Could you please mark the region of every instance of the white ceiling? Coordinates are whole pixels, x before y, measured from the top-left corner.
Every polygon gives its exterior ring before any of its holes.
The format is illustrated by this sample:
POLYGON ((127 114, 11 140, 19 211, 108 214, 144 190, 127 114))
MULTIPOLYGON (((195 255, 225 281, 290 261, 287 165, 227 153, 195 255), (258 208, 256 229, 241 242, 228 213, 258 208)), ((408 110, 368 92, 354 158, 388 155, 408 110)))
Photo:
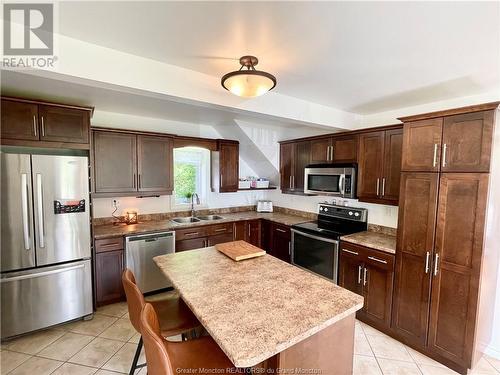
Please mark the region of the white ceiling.
POLYGON ((71 2, 59 3, 60 33, 81 40, 220 77, 225 73, 239 68, 237 60, 243 54, 253 54, 260 58, 259 68, 275 74, 278 80, 276 92, 356 113, 367 114, 492 91, 500 88, 500 2, 176 2, 71 2))
MULTIPOLYGON (((71 82, 14 71, 2 70, 1 75, 1 94, 6 96, 23 97, 70 104, 95 107, 96 118, 101 118, 101 112, 109 112, 155 119, 162 119, 171 122, 181 122, 188 126, 192 124, 203 125, 234 125, 234 121, 241 121, 247 123, 270 127, 286 128, 288 132, 297 133, 297 137, 308 135, 315 135, 338 131, 344 129, 324 126, 267 115, 225 107, 199 103, 192 104, 174 100, 165 96, 144 91, 127 89, 119 86, 101 85, 96 82, 82 80, 78 83, 71 82)), ((186 129, 181 127, 175 131, 179 134, 184 134, 186 129)), ((98 123, 97 125, 114 125, 98 123)), ((137 127, 145 124, 136 124, 137 127)))

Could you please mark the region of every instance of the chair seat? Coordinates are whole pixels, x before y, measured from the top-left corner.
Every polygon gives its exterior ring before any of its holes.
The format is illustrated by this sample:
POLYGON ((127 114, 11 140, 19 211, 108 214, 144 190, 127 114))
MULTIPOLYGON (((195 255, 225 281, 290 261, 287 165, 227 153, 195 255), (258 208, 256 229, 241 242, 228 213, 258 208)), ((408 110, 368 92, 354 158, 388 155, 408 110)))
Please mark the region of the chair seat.
POLYGON ((160 300, 152 301, 150 302, 157 314, 160 324, 161 333, 163 337, 175 336, 200 326, 200 323, 190 310, 189 308, 180 297, 176 295, 172 295, 160 300))
POLYGON ((198 339, 181 342, 164 342, 164 344, 168 353, 172 368, 174 371, 178 372, 178 369, 197 369, 201 368, 210 369, 234 369, 235 367, 229 359, 211 337, 203 337, 198 339))

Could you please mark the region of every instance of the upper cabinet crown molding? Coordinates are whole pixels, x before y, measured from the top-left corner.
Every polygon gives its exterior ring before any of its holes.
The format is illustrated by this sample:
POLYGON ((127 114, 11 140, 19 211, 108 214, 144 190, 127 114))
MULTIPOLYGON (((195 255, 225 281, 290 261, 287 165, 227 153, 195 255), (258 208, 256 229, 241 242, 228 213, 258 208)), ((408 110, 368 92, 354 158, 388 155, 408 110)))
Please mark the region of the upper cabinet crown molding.
POLYGON ((491 102, 482 104, 468 106, 452 109, 431 112, 422 114, 400 117, 397 119, 403 122, 408 122, 427 119, 456 115, 461 114, 492 110, 496 109, 500 105, 500 101, 491 102))

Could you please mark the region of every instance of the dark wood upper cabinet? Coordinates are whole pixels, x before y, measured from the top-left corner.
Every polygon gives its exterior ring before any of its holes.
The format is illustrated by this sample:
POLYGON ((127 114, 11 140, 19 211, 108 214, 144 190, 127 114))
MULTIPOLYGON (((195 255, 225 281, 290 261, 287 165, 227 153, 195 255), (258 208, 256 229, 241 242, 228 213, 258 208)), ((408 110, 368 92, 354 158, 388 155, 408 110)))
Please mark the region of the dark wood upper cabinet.
POLYGON ((489 174, 479 173, 446 173, 441 176, 440 183, 433 270, 432 293, 428 345, 431 350, 465 367, 470 367, 477 317, 479 280, 481 265, 488 183, 489 174))
POLYGON ((103 131, 93 131, 94 184, 96 193, 106 193, 137 192, 137 136, 133 134, 103 131))
POLYGON ((280 145, 280 185, 282 192, 289 192, 293 191, 293 178, 295 171, 295 143, 286 143, 280 145))
POLYGON ((440 167, 441 153, 442 130, 443 122, 443 118, 433 118, 404 123, 403 147, 404 151, 402 158, 402 171, 417 171, 428 172, 439 171, 440 167))
POLYGON ((219 184, 219 192, 235 192, 238 190, 239 180, 239 143, 234 141, 226 141, 220 140, 218 143, 220 168, 219 184))
POLYGON ((360 201, 397 205, 399 200, 399 188, 401 165, 402 145, 403 131, 400 127, 396 129, 366 133, 359 135, 358 176, 358 189, 357 193, 360 201))
POLYGON ((304 186, 305 167, 310 164, 310 157, 311 155, 310 150, 310 145, 311 145, 309 141, 305 141, 301 142, 297 142, 295 145, 294 156, 294 169, 293 186, 293 190, 297 192, 303 192, 304 186))
POLYGON ((77 143, 89 143, 89 130, 90 124, 89 111, 77 109, 60 107, 45 105, 39 105, 40 136, 40 140, 45 141, 77 143))
POLYGON ((424 346, 427 338, 428 316, 430 297, 431 266, 434 244, 439 175, 434 173, 409 173, 403 172, 401 178, 401 192, 399 209, 394 298, 392 318, 392 329, 409 343, 420 346, 424 346))
POLYGON ((332 140, 330 136, 326 138, 316 139, 311 141, 311 155, 310 159, 312 164, 316 164, 329 163, 331 158, 331 154, 332 140))
POLYGON ((375 200, 379 198, 381 193, 381 180, 383 173, 384 149, 384 134, 383 130, 378 132, 373 132, 360 135, 359 140, 358 175, 357 194, 360 200, 375 200))
POLYGON ((172 159, 173 151, 173 139, 169 137, 162 137, 138 135, 137 140, 138 181, 138 190, 146 192, 164 192, 170 194, 173 189, 173 163, 172 159))
POLYGON ((489 172, 490 167, 490 163, 494 115, 494 111, 485 111, 444 117, 441 172, 489 172))
POLYGON ((38 119, 38 105, 36 104, 14 101, 3 99, 1 101, 1 138, 24 140, 39 140, 38 119))
POLYGON ((2 144, 33 147, 58 147, 84 149, 89 149, 90 127, 90 118, 93 108, 71 106, 59 104, 12 98, 2 98, 1 131, 2 144))
POLYGON ((393 202, 397 205, 399 201, 400 182, 401 170, 402 147, 403 143, 403 129, 397 129, 385 131, 384 150, 384 159, 382 179, 382 198, 393 202))
POLYGON ((311 164, 336 163, 343 163, 341 162, 349 163, 357 161, 357 153, 358 139, 357 135, 346 135, 348 136, 328 137, 312 140, 310 141, 311 147, 311 155, 310 160, 311 164))
POLYGON ((332 144, 333 152, 332 150, 333 158, 333 162, 344 163, 352 163, 357 162, 358 152, 358 135, 351 135, 347 136, 333 137, 332 144))

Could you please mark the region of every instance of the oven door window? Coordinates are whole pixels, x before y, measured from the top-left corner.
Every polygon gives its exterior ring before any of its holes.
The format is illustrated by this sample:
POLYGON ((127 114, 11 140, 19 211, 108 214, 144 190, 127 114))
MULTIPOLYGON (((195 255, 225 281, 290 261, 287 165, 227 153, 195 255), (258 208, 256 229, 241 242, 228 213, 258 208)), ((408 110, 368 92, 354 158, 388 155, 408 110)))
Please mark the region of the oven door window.
POLYGON ((313 272, 331 280, 337 283, 338 257, 338 242, 333 240, 325 239, 299 232, 293 231, 293 264, 313 272))
POLYGON ((312 174, 307 175, 308 181, 308 189, 314 191, 322 191, 332 193, 340 193, 339 186, 339 181, 342 175, 332 175, 312 174))

